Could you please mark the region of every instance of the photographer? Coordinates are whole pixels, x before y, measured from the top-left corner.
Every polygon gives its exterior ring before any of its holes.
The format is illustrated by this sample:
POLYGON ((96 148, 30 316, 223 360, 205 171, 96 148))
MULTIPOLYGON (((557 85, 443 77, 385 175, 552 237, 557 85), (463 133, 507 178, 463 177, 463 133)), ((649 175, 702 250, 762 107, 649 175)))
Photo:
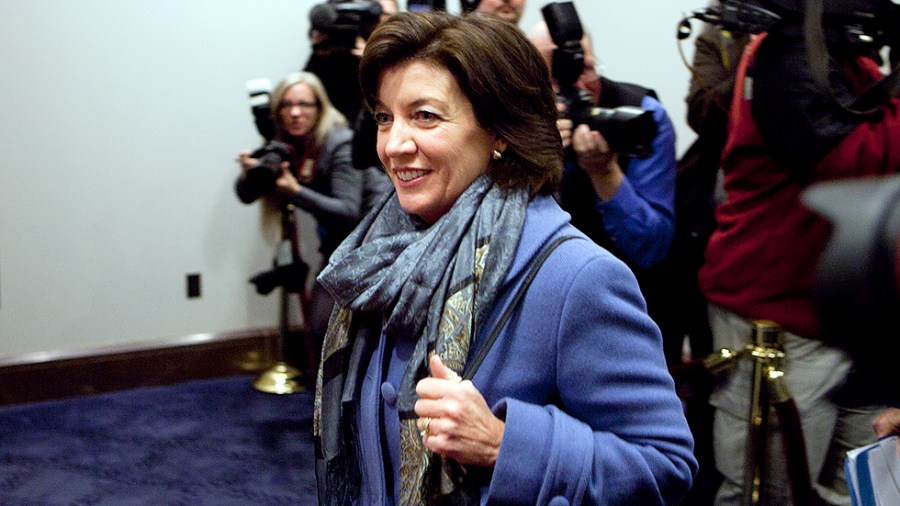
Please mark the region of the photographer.
MULTIPOLYGON (((675 137, 674 128, 665 111, 649 90, 624 83, 619 83, 598 75, 595 70, 596 62, 589 38, 586 34, 581 40, 584 53, 584 69, 575 86, 589 92, 594 105, 607 108, 630 105, 629 100, 639 101, 641 107, 652 112, 658 129, 653 141, 653 152, 649 157, 621 156, 611 151, 605 137, 585 125, 579 125, 572 130, 572 121, 564 119, 559 123, 564 145, 574 147, 575 159, 568 159, 560 194, 562 206, 572 214, 572 222, 598 243, 608 248, 632 267, 645 270, 660 261, 666 254, 674 229, 675 137)), ((528 34, 551 68, 556 47, 545 22, 539 22, 528 34)))
POLYGON ((313 6, 309 13, 310 27, 309 37, 312 51, 302 70, 318 75, 335 107, 350 121, 354 120, 361 111, 362 105, 358 79, 359 60, 367 38, 378 24, 397 12, 397 0, 329 0, 313 6))
MULTIPOLYGON (((306 72, 295 72, 288 75, 277 85, 272 94, 271 107, 275 130, 274 140, 255 152, 241 151, 237 159, 242 169, 235 186, 236 192, 241 201, 249 205, 263 195, 271 195, 310 213, 315 218, 324 265, 333 251, 361 219, 362 173, 354 169, 351 159, 352 131, 348 129, 345 117, 333 107, 319 79, 313 74, 306 72), (273 159, 277 167, 270 166, 273 159)), ((312 290, 309 327, 312 335, 320 345, 332 306, 330 296, 316 285, 312 290)))
MULTIPOLYGON (((817 182, 900 172, 900 100, 887 98, 868 114, 852 114, 846 106, 884 76, 870 56, 876 47, 860 47, 847 39, 842 16, 826 16, 827 54, 812 60, 808 56, 801 13, 785 12, 785 20, 752 39, 738 69, 727 140, 722 159, 726 200, 716 208, 717 227, 707 245, 705 263, 699 273, 699 286, 710 303, 710 318, 715 348, 741 349, 749 341, 751 320, 765 319, 777 323, 785 333, 785 381, 799 412, 804 440, 785 443, 805 446, 814 497, 824 505, 850 504, 842 465, 846 451, 873 441, 871 424, 886 403, 897 402, 896 382, 876 381, 888 371, 871 365, 881 342, 896 338, 897 328, 882 329, 882 336, 864 332, 843 334, 839 340, 829 340, 815 308, 813 286, 815 266, 830 237, 830 225, 800 202, 803 190, 817 182), (830 93, 816 80, 811 67, 819 61, 828 63, 830 93)), ((749 486, 743 472, 751 382, 749 366, 732 369, 715 388, 710 401, 715 409, 715 450, 717 466, 725 479, 719 490, 716 505, 740 504, 749 486)), ((778 427, 771 427, 769 438, 760 500, 765 504, 794 505, 790 486, 785 477, 785 449, 780 440, 778 427)), ((886 17, 877 14, 873 19, 885 21, 886 17)))
MULTIPOLYGON (((674 206, 675 178, 675 137, 674 128, 666 112, 650 90, 632 84, 616 82, 598 75, 595 70, 595 57, 589 39, 586 35, 580 39, 584 54, 583 69, 574 86, 589 92, 591 105, 611 109, 623 106, 640 106, 655 122, 655 135, 647 136, 653 141, 644 148, 652 148, 652 152, 639 155, 616 153, 605 136, 583 124, 574 127, 571 119, 561 119, 558 123, 564 146, 573 148, 567 154, 564 174, 558 197, 560 204, 572 217, 572 223, 600 245, 608 249, 632 268, 638 278, 651 316, 656 320, 664 305, 660 302, 659 277, 656 266, 666 256, 675 226, 674 206)), ((529 37, 552 69, 554 64, 553 54, 556 47, 546 22, 541 22, 529 31, 529 37)), ((624 130, 613 124, 610 129, 624 130)), ((553 68, 555 77, 559 69, 553 68)))
POLYGON ((314 73, 322 80, 330 97, 342 104, 335 104, 344 114, 354 132, 351 157, 354 165, 361 173, 363 192, 361 215, 365 214, 385 194, 393 189, 376 155, 375 142, 376 125, 371 113, 362 104, 358 78, 360 57, 370 34, 379 25, 397 12, 397 2, 393 0, 370 0, 338 1, 330 0, 315 6, 310 10, 312 53, 305 66, 305 70, 314 73))
POLYGON ((690 83, 686 100, 688 125, 697 135, 696 139, 678 161, 676 183, 676 227, 667 262, 669 278, 671 312, 664 330, 667 358, 675 365, 680 361, 684 336, 688 336, 693 357, 700 357, 712 352, 711 332, 708 327, 707 304, 697 285, 697 274, 702 263, 706 244, 715 227, 714 208, 723 195, 720 187, 720 158, 726 142, 728 119, 737 67, 744 49, 750 39, 750 34, 730 31, 709 25, 696 37, 690 83))

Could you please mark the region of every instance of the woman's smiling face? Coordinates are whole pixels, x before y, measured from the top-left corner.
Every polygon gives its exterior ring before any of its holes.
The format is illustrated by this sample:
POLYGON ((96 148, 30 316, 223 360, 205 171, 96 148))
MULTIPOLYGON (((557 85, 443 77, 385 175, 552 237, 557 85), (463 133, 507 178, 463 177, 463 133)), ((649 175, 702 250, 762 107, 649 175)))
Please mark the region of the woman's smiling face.
POLYGON ((437 64, 421 61, 413 61, 386 70, 381 74, 375 110, 375 119, 378 125, 377 153, 396 189, 401 207, 407 212, 418 216, 431 225, 450 209, 457 199, 472 182, 487 171, 493 149, 504 150, 505 143, 479 125, 474 115, 472 105, 450 72, 437 64))

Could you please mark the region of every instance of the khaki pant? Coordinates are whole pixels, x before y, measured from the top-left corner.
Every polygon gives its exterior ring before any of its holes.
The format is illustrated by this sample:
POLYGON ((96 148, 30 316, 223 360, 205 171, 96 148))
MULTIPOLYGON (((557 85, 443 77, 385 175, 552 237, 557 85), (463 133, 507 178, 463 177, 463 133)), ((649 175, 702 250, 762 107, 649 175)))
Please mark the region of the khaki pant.
MULTIPOLYGON (((876 438, 870 423, 885 406, 848 407, 838 406, 830 397, 844 383, 852 365, 845 352, 816 341, 785 332, 785 358, 781 366, 786 383, 799 411, 814 492, 824 505, 851 505, 842 468, 847 450, 873 442, 876 438)), ((744 460, 751 392, 752 361, 744 356, 731 369, 719 373, 710 401, 714 408, 714 446, 716 466, 725 478, 716 497, 716 506, 737 506, 742 504, 744 460)), ((761 502, 762 506, 793 506, 783 447, 777 419, 773 412, 768 419, 767 461, 763 467, 766 485, 761 502)), ((715 349, 727 348, 735 350, 745 347, 751 337, 752 323, 718 306, 710 305, 710 319, 715 349)))

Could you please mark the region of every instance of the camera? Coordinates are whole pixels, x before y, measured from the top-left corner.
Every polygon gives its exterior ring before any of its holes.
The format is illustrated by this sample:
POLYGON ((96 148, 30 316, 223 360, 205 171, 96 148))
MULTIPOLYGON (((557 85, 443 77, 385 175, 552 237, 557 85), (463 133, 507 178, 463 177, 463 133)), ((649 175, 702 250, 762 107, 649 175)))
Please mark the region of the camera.
POLYGON ((764 32, 804 38, 810 72, 818 88, 835 102, 845 113, 857 118, 871 118, 880 114, 879 108, 900 91, 900 57, 897 53, 900 48, 900 2, 892 0, 721 0, 720 5, 694 11, 678 24, 677 38, 682 41, 691 35, 690 19, 698 19, 732 32, 756 34, 764 32), (890 63, 894 68, 891 74, 883 78, 850 103, 844 103, 838 99, 830 81, 828 59, 835 49, 845 53, 871 57, 881 62, 880 50, 885 47, 890 49, 890 63))
MULTIPOLYGON (((300 256, 299 251, 287 240, 283 240, 272 262, 272 268, 258 273, 250 278, 249 282, 254 285, 256 292, 261 295, 269 295, 275 288, 282 287, 286 293, 301 293, 305 291, 306 280, 309 273, 309 266, 300 256)), ((293 227, 293 220, 283 218, 282 225, 293 227)), ((294 213, 290 208, 285 208, 285 212, 294 213)))
POLYGON ((832 223, 832 234, 817 264, 813 289, 813 302, 823 324, 824 340, 847 351, 853 358, 864 392, 878 396, 872 401, 881 403, 885 394, 889 403, 900 405, 900 392, 897 388, 897 359, 900 355, 900 340, 896 336, 896 329, 900 322, 900 175, 893 175, 816 183, 805 190, 801 197, 807 207, 832 223))
POLYGON ((575 84, 584 70, 584 51, 582 46, 583 30, 573 2, 556 2, 548 4, 541 9, 553 41, 557 47, 554 51, 552 59, 552 74, 559 87, 558 97, 567 108, 568 114, 575 125, 586 124, 592 129, 601 133, 608 143, 613 152, 642 158, 652 155, 652 144, 657 132, 657 125, 651 112, 635 106, 624 106, 611 109, 593 106, 589 93, 576 87, 575 84))
POLYGON ((273 291, 277 287, 282 286, 290 293, 301 293, 304 291, 305 283, 309 270, 309 266, 303 261, 299 259, 291 263, 284 265, 274 265, 271 270, 263 271, 251 277, 249 281, 253 284, 257 293, 261 295, 267 295, 273 291))
MULTIPOLYGON (((821 0, 821 19, 827 35, 838 38, 832 38, 832 42, 842 42, 866 48, 881 47, 889 37, 890 32, 897 29, 900 18, 900 7, 891 0, 821 0)), ((802 0, 757 0, 746 2, 735 0, 726 0, 722 2, 726 21, 733 19, 740 21, 746 18, 746 11, 757 12, 764 10, 774 14, 779 20, 768 16, 771 23, 768 29, 803 23, 806 2, 802 0)))
POLYGON ((293 152, 293 147, 283 141, 271 140, 251 154, 251 157, 257 159, 257 163, 247 171, 246 180, 248 187, 258 194, 263 194, 271 192, 277 180, 282 174, 281 166, 283 162, 292 160, 293 152))
MULTIPOLYGON (((856 48, 865 53, 895 43, 900 32, 900 4, 892 0, 822 0, 820 4, 821 11, 811 13, 820 18, 828 42, 856 48)), ((720 25, 725 29, 733 32, 757 34, 762 32, 796 30, 804 26, 807 6, 806 0, 721 0, 720 6, 697 10, 683 22, 679 30, 679 38, 687 38, 691 32, 687 28, 687 20, 693 17, 712 24, 720 25)))
POLYGON ((246 181, 249 188, 256 194, 263 194, 268 193, 274 188, 276 180, 281 176, 282 172, 281 166, 284 161, 291 161, 293 156, 293 147, 282 141, 274 140, 276 129, 271 107, 271 81, 266 78, 257 78, 247 82, 246 87, 249 95, 251 108, 256 128, 265 141, 263 146, 251 153, 251 157, 257 159, 257 163, 247 171, 246 181))
POLYGON ((350 50, 355 48, 357 36, 366 40, 378 23, 383 12, 381 4, 374 0, 330 0, 320 4, 314 5, 309 12, 310 28, 321 32, 327 36, 326 42, 327 48, 319 49, 337 49, 350 50))
MULTIPOLYGON (((816 306, 828 332, 835 338, 858 335, 865 336, 868 332, 895 328, 900 322, 900 228, 900 175, 815 183, 803 192, 802 199, 806 206, 831 222, 833 226, 833 234, 818 263, 814 289, 816 306)), ((894 345, 900 347, 900 338, 894 345)))

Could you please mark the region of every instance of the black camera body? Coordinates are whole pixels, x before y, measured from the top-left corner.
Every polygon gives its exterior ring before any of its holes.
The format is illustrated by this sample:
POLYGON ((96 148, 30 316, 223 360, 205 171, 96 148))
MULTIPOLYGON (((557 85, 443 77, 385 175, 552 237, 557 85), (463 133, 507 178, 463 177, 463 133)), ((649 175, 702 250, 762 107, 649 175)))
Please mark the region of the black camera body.
POLYGON ((282 175, 282 163, 291 161, 293 157, 293 147, 283 141, 271 140, 252 153, 251 157, 257 159, 257 163, 247 171, 246 180, 248 187, 258 194, 265 194, 272 191, 278 178, 282 175))
MULTIPOLYGON (((864 53, 893 43, 900 32, 900 5, 890 0, 821 0, 821 23, 829 42, 851 47, 857 47, 864 53)), ((754 34, 764 32, 795 29, 803 26, 807 5, 806 0, 721 0, 721 6, 699 11, 696 16, 701 20, 717 24, 729 31, 754 34)))
MULTIPOLYGON (((818 262, 814 290, 815 302, 826 329, 835 339, 866 335, 859 327, 877 322, 873 327, 880 330, 876 335, 900 323, 900 221, 900 175, 820 182, 803 191, 802 201, 809 208, 830 221, 833 226, 832 235, 818 262)), ((896 340, 896 346, 900 352, 900 340, 896 340)))
POLYGON ((293 158, 293 147, 289 144, 275 139, 276 129, 271 106, 271 81, 266 78, 259 78, 248 81, 246 85, 256 128, 264 140, 264 145, 251 153, 251 157, 258 160, 256 164, 247 171, 246 181, 249 188, 256 194, 268 194, 274 187, 276 181, 282 174, 281 164, 286 161, 290 162, 293 158))
POLYGON ((900 325, 900 175, 820 182, 803 191, 802 198, 805 205, 833 224, 832 234, 818 261, 813 288, 813 301, 823 326, 823 340, 848 352, 854 361, 857 379, 862 384, 859 390, 871 396, 873 402, 900 405, 900 392, 897 388, 896 358, 900 355, 900 341, 891 330, 900 325))
POLYGON ((594 107, 589 93, 572 86, 565 88, 561 87, 558 98, 567 108, 569 117, 575 125, 586 124, 590 129, 601 133, 613 152, 643 159, 653 154, 653 142, 657 134, 658 127, 651 111, 635 106, 621 106, 613 108, 594 107))
POLYGON ((810 72, 820 91, 830 96, 844 113, 857 118, 871 118, 880 114, 879 108, 900 91, 900 7, 898 0, 720 0, 720 5, 696 10, 681 21, 676 36, 682 41, 691 35, 690 20, 695 18, 732 32, 756 34, 765 32, 792 37, 803 37, 810 72), (836 54, 869 56, 881 61, 880 50, 886 47, 890 49, 889 62, 894 68, 892 72, 850 103, 844 103, 837 98, 830 82, 828 56, 836 54))
POLYGON ((303 260, 298 258, 290 263, 283 265, 274 264, 271 270, 263 271, 256 274, 249 280, 255 287, 258 294, 263 295, 267 295, 273 291, 276 287, 283 286, 288 293, 300 293, 304 292, 306 279, 309 273, 309 266, 303 260))
POLYGON ((323 3, 314 5, 309 12, 309 17, 311 29, 321 32, 327 36, 325 44, 329 47, 320 49, 339 49, 350 50, 356 47, 356 38, 361 37, 366 40, 378 23, 383 12, 381 4, 374 0, 329 0, 323 3))
POLYGON ((552 75, 559 88, 558 97, 564 104, 574 125, 587 124, 590 128, 602 134, 613 152, 645 159, 653 153, 653 141, 657 134, 657 124, 651 112, 635 106, 626 106, 609 109, 594 106, 589 93, 576 87, 575 84, 584 70, 584 52, 581 42, 584 34, 574 3, 570 2, 551 2, 541 9, 553 42, 557 45, 552 58, 552 75))

